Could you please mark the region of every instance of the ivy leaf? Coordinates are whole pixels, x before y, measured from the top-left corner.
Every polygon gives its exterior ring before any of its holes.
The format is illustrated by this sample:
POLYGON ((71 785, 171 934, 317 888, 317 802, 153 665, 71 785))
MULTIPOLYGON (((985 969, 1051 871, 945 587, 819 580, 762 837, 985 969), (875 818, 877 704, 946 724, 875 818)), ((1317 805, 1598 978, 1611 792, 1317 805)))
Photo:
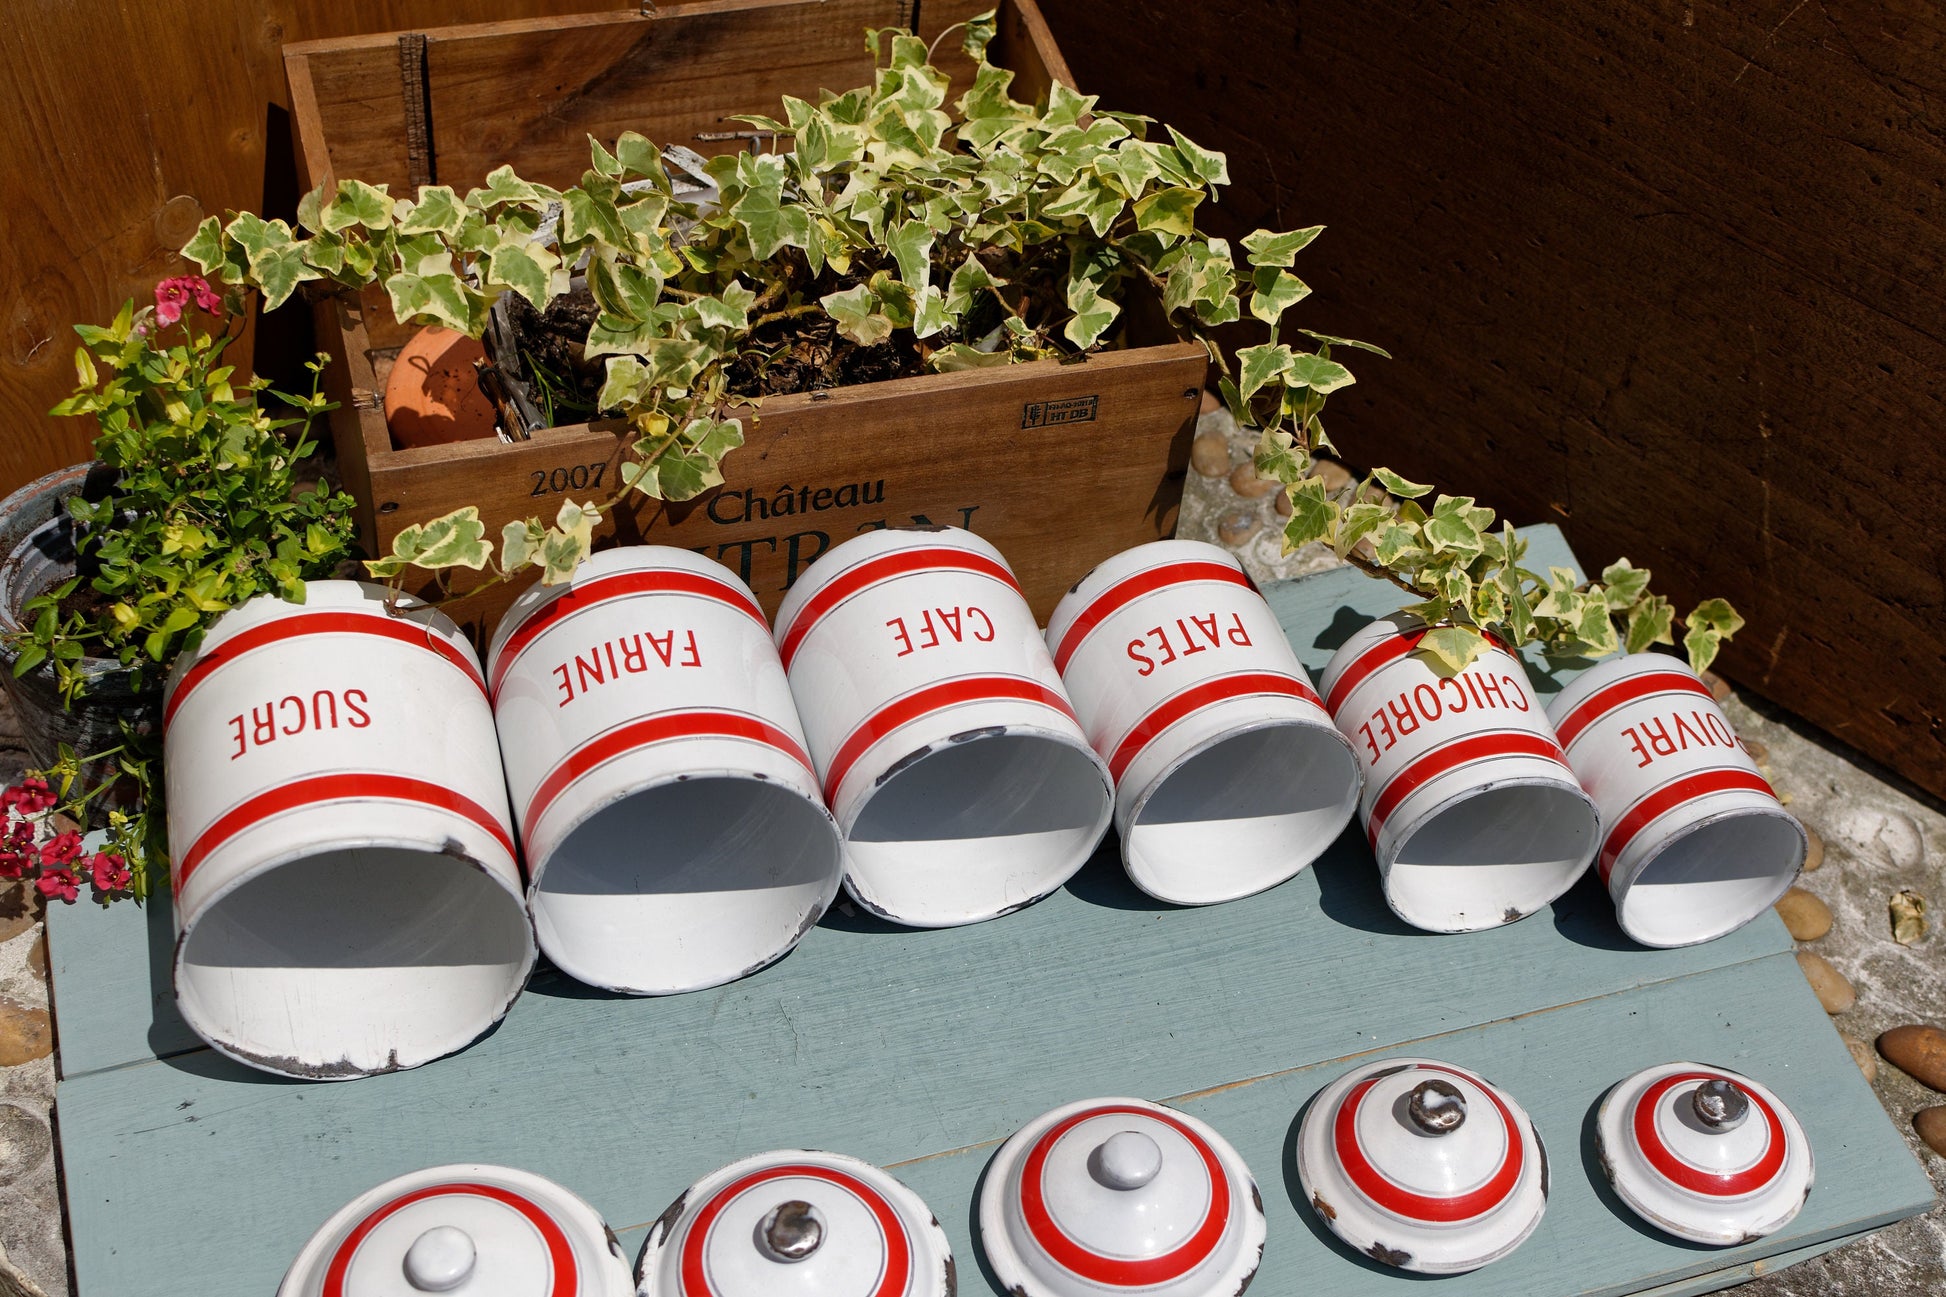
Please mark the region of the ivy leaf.
POLYGON ((1083 216, 1097 237, 1105 237, 1126 206, 1125 199, 1095 174, 1091 172, 1079 176, 1072 185, 1043 210, 1050 217, 1083 216))
POLYGON ((1382 505, 1369 502, 1357 502, 1345 510, 1338 529, 1332 538, 1333 547, 1342 559, 1359 541, 1373 532, 1390 518, 1390 512, 1382 505))
POLYGON ((1240 402, 1246 403, 1268 383, 1284 374, 1294 359, 1294 354, 1290 346, 1266 344, 1239 349, 1236 354, 1239 365, 1239 375, 1237 389, 1240 402))
POLYGON ((1416 499, 1430 493, 1434 488, 1429 485, 1423 485, 1412 482, 1389 469, 1381 467, 1372 470, 1372 475, 1384 488, 1389 494, 1404 499, 1416 499))
POLYGON ((934 231, 921 221, 908 219, 888 230, 885 245, 897 262, 900 280, 915 289, 928 285, 930 276, 930 259, 935 238, 934 231))
POLYGON ((635 131, 624 131, 618 139, 615 154, 625 174, 650 180, 664 193, 669 192, 671 186, 658 149, 650 140, 635 131))
POLYGON ((1574 634, 1591 656, 1603 656, 1615 652, 1620 646, 1613 619, 1607 604, 1603 599, 1591 595, 1586 598, 1581 610, 1580 619, 1574 630, 1574 634))
POLYGON ((1487 651, 1488 643, 1477 628, 1469 626, 1436 626, 1423 633, 1414 653, 1439 676, 1450 678, 1459 674, 1487 651))
POLYGON ((288 245, 282 247, 268 248, 250 259, 250 269, 264 296, 265 310, 274 310, 288 299, 300 283, 320 278, 322 273, 306 263, 298 246, 288 245))
POLYGON ((1470 559, 1484 551, 1484 542, 1471 497, 1440 497, 1422 532, 1434 553, 1455 552, 1470 559))
POLYGON ((535 518, 508 522, 503 528, 500 566, 503 573, 514 574, 531 563, 540 563, 540 547, 546 537, 546 531, 535 518))
POLYGON ((418 192, 418 199, 407 216, 398 225, 399 233, 406 235, 436 233, 451 238, 458 235, 466 220, 467 210, 457 194, 450 186, 421 186, 418 192))
POLYGON ((1323 395, 1351 384, 1356 380, 1345 367, 1333 361, 1308 353, 1296 353, 1287 373, 1292 385, 1303 386, 1323 395))
POLYGON ((539 210, 545 208, 549 202, 559 200, 562 194, 548 187, 526 181, 517 176, 510 165, 504 165, 487 174, 485 187, 470 190, 466 199, 467 205, 477 210, 508 205, 539 210))
POLYGON ((1185 165, 1193 176, 1210 186, 1223 186, 1229 183, 1226 158, 1222 153, 1205 149, 1197 145, 1173 127, 1168 127, 1169 133, 1185 165))
POLYGON ((877 296, 867 285, 859 284, 850 289, 825 295, 819 303, 835 322, 840 335, 862 346, 874 346, 887 340, 893 332, 893 322, 880 311, 881 304, 877 296))
POLYGON ((1304 477, 1310 467, 1310 455, 1299 448, 1293 433, 1278 427, 1271 427, 1263 430, 1253 456, 1253 466, 1260 477, 1285 483, 1293 483, 1304 477))
POLYGON ((1285 546, 1288 551, 1327 537, 1340 514, 1339 506, 1329 498, 1322 480, 1318 478, 1304 478, 1291 486, 1288 493, 1292 504, 1292 514, 1285 528, 1285 546))
POLYGON ((1284 233, 1274 233, 1260 228, 1241 240, 1249 264, 1254 267, 1289 267, 1294 263, 1295 255, 1316 238, 1325 227, 1321 225, 1284 233))
POLYGON ((492 282, 506 285, 517 292, 538 310, 545 310, 548 303, 551 273, 560 260, 549 250, 533 245, 509 243, 500 246, 489 255, 488 276, 492 282))
POLYGON ((731 206, 730 213, 742 226, 750 243, 753 255, 760 260, 768 260, 785 246, 805 247, 810 242, 810 217, 801 206, 782 207, 779 190, 770 188, 749 190, 731 206))
POLYGON ((1137 201, 1133 208, 1138 230, 1184 237, 1195 235, 1194 213, 1204 196, 1205 191, 1199 188, 1173 187, 1160 190, 1137 201))
POLYGON ((563 192, 560 237, 564 246, 579 244, 592 238, 609 247, 619 247, 628 244, 629 238, 615 205, 576 186, 563 192))
MULTIPOLYGON (((1250 303, 1251 314, 1275 328, 1287 309, 1312 291, 1303 281, 1288 272, 1273 268, 1265 267, 1254 270, 1252 278, 1253 292, 1250 303)), ((1346 381, 1350 381, 1349 371, 1345 371, 1346 381)))
POLYGON ((194 236, 180 251, 184 258, 195 263, 206 273, 213 271, 225 258, 223 247, 222 226, 217 217, 207 217, 200 223, 194 236))
POLYGON ((699 417, 688 421, 680 435, 681 443, 712 461, 719 461, 731 451, 743 445, 745 441, 741 419, 719 419, 711 417, 699 417))
POLYGON ((622 475, 624 482, 652 498, 678 502, 692 498, 721 483, 723 479, 715 463, 701 453, 680 451, 671 447, 650 463, 623 464, 622 475))
POLYGON ((1722 643, 1730 639, 1745 623, 1728 602, 1720 598, 1713 598, 1698 604, 1685 619, 1687 627, 1684 644, 1692 669, 1701 674, 1715 658, 1722 643))
POLYGON ((1352 339, 1323 334, 1309 329, 1299 329, 1300 332, 1328 346, 1346 346, 1366 351, 1391 360, 1391 354, 1383 348, 1372 344, 1352 339))
POLYGON ((1607 605, 1611 610, 1618 611, 1630 608, 1644 596, 1651 576, 1650 570, 1634 568, 1628 559, 1623 558, 1603 570, 1601 578, 1607 605))
POLYGON ((1660 596, 1651 595, 1629 609, 1625 641, 1626 651, 1630 653, 1646 652, 1653 644, 1674 644, 1672 635, 1674 611, 1668 600, 1660 596))
POLYGON ((355 227, 377 230, 390 226, 394 203, 383 187, 375 187, 358 180, 343 180, 338 183, 336 192, 320 213, 323 232, 334 233, 355 227))
POLYGON ((1005 349, 992 352, 983 352, 965 343, 953 343, 934 352, 930 359, 930 365, 935 372, 956 372, 971 369, 1004 367, 1014 362, 1012 356, 1005 349))
POLYGON ((476 506, 467 506, 425 523, 406 527, 394 538, 392 557, 410 565, 432 570, 455 567, 481 569, 491 556, 492 548, 484 539, 485 528, 476 506))
POLYGON ((946 309, 955 314, 962 314, 971 307, 978 296, 998 286, 994 279, 977 256, 970 252, 952 274, 946 299, 946 309))
POLYGON ((1068 304, 1074 314, 1063 330, 1064 336, 1078 347, 1085 349, 1094 346, 1120 313, 1121 306, 1101 295, 1095 284, 1084 280, 1070 280, 1067 293, 1068 304))
POLYGON ((917 291, 913 330, 915 337, 923 339, 934 335, 945 329, 952 321, 947 309, 944 296, 937 287, 927 284, 917 291))

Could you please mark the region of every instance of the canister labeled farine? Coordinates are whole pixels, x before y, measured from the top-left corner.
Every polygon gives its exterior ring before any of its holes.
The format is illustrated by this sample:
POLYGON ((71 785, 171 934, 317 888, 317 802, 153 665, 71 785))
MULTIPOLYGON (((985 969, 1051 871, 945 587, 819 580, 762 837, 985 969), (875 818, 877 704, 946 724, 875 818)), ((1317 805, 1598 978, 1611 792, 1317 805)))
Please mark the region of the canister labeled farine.
POLYGON ((839 887, 842 858, 836 826, 823 804, 785 676, 763 614, 748 587, 720 563, 662 545, 605 550, 580 566, 569 583, 523 593, 497 627, 489 660, 496 720, 532 883, 530 899, 541 947, 558 967, 587 983, 635 994, 667 994, 717 985, 754 971, 786 954, 822 914, 839 887))
POLYGON ((813 564, 786 596, 777 616, 777 640, 828 803, 845 835, 846 887, 871 912, 910 926, 941 927, 990 918, 1029 903, 1058 887, 1085 862, 1109 825, 1113 795, 1105 766, 1086 741, 1033 616, 1002 556, 989 543, 961 529, 875 531, 836 547, 813 564))
POLYGON ((1403 612, 1361 628, 1338 650, 1320 678, 1327 708, 1351 744, 1366 778, 1360 807, 1390 907, 1409 924, 1431 931, 1470 931, 1514 922, 1556 898, 1582 874, 1599 844, 1599 820, 1594 802, 1577 782, 1519 660, 1496 644, 1457 675, 1441 676, 1415 652, 1424 627, 1403 612))
POLYGON ((1597 865, 1625 933, 1645 945, 1668 948, 1711 940, 1741 927, 1773 905, 1792 884, 1805 858, 1808 841, 1802 826, 1783 808, 1702 681, 1682 660, 1665 654, 1643 653, 1612 658, 1583 673, 1548 705, 1570 764, 1599 807, 1606 830, 1597 865))
POLYGON ((165 692, 165 766, 178 938, 174 987, 183 1019, 217 1050, 254 1067, 291 1076, 333 1080, 416 1066, 473 1042, 505 1014, 535 960, 491 714, 476 656, 456 625, 434 611, 395 611, 382 588, 348 581, 310 582, 305 604, 258 597, 218 619, 196 651, 179 659, 165 692))
POLYGON ((1105 561, 1071 590, 1051 616, 1045 637, 1088 737, 1116 780, 1116 823, 1127 873, 1148 894, 1183 905, 1221 902, 1260 891, 1292 877, 1334 841, 1357 807, 1361 776, 1348 740, 1335 728, 1273 613, 1234 557, 1212 544, 1165 540, 1137 547, 1105 561))

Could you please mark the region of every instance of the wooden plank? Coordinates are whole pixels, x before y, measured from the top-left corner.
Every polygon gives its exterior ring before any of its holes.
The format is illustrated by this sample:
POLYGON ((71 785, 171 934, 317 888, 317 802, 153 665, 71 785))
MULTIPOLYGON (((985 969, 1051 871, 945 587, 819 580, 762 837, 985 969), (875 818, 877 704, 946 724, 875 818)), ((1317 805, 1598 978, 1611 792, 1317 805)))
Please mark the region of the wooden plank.
MULTIPOLYGON (((118 906, 98 920, 94 907, 56 907, 48 913, 54 993, 77 1008, 58 1016, 60 1058, 64 1077, 142 1062, 194 1043, 165 993, 175 932, 167 920, 144 929, 131 906, 118 906)), ((1407 601, 1396 589, 1348 567, 1271 587, 1266 593, 1301 661, 1315 676, 1329 660, 1338 640, 1364 621, 1394 611, 1407 601)), ((1775 929, 1736 939, 1755 944, 1717 943, 1698 949, 1652 975, 1662 977, 1777 950, 1775 929)), ((1531 562, 1579 570, 1557 529, 1542 526, 1534 532, 1531 562)), ((1595 891, 1575 901, 1578 923, 1599 925, 1606 901, 1595 891)), ((1532 656, 1528 667, 1537 689, 1548 691, 1557 686, 1532 656)), ((1362 851, 1355 828, 1338 850, 1362 851)), ((1599 973, 1624 972, 1630 963, 1623 961, 1599 973)), ((1082 575, 1079 565, 1064 578, 1070 582, 1082 575)), ((1561 684, 1572 675, 1572 666, 1562 669, 1561 684)))
POLYGON ((1931 4, 1885 13, 1864 3, 1667 4, 1612 0, 1577 6, 1382 3, 1304 10, 1246 0, 1196 5, 1049 0, 1047 16, 1083 83, 1111 105, 1158 115, 1228 155, 1236 186, 1207 215, 1220 233, 1325 222, 1330 228, 1299 269, 1317 290, 1292 323, 1384 343, 1401 361, 1354 364, 1362 382, 1333 401, 1332 434, 1353 462, 1380 462, 1482 499, 1518 520, 1560 519, 1591 564, 1630 553, 1680 602, 1723 593, 1751 620, 1721 669, 1939 794, 1946 787, 1946 529, 1919 527, 1946 476, 1946 445, 1927 432, 1946 418, 1946 334, 1934 286, 1946 256, 1935 178, 1946 168, 1946 142, 1921 105, 1946 91, 1946 12, 1931 4), (1330 129, 1313 129, 1318 104, 1335 105, 1330 129))

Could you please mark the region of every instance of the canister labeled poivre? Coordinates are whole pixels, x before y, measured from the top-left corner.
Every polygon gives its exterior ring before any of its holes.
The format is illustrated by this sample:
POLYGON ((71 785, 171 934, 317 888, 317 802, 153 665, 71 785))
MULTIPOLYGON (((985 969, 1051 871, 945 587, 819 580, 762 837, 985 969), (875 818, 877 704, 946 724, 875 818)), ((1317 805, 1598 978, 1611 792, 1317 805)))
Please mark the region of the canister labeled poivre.
POLYGON ((1320 681, 1327 708, 1351 744, 1366 778, 1360 807, 1390 907, 1406 922, 1430 931, 1471 931, 1516 921, 1561 895, 1584 871, 1599 845, 1600 822, 1594 802, 1578 783, 1518 659, 1496 643, 1458 674, 1440 675, 1415 651, 1425 629, 1417 619, 1403 613, 1374 621, 1351 636, 1327 665, 1320 681))
POLYGON ((637 1267, 640 1297, 955 1297, 956 1270, 949 1243, 935 1215, 916 1194, 883 1169, 838 1153, 788 1150, 759 1154, 715 1171, 683 1193, 651 1228, 637 1267))
POLYGON ((663 994, 717 986, 784 956, 823 913, 838 888, 842 864, 838 830, 822 801, 789 688, 765 619, 750 590, 722 564, 663 545, 604 550, 580 566, 568 584, 532 588, 518 599, 497 627, 489 662, 497 726, 531 879, 530 899, 541 947, 559 968, 588 983, 636 994, 663 994))
POLYGON ((921 531, 880 530, 855 538, 821 557, 788 592, 777 615, 776 637, 828 802, 845 836, 846 886, 864 907, 896 922, 923 928, 989 919, 1029 903, 1059 886, 1085 862, 1105 832, 1113 809, 1107 768, 1086 741, 1032 614, 1002 556, 985 540, 957 528, 921 531))
POLYGON ((1273 613, 1234 557, 1212 544, 1164 540, 1125 551, 1092 570, 1057 606, 1047 627, 1046 640, 1087 735, 1117 781, 1116 818, 1125 866, 1134 883, 1157 898, 1188 905, 1220 902, 1258 892, 1292 877, 1334 841, 1357 807, 1361 776, 1349 742, 1333 725, 1273 613))
POLYGON ((586 1202, 555 1183, 526 1171, 490 1165, 463 1164, 430 1168, 396 1178, 369 1190, 332 1216, 302 1249, 278 1290, 277 1297, 410 1297, 424 1292, 473 1297, 632 1297, 628 1266, 612 1230, 586 1202))
POLYGON ((498 1021, 516 997, 535 958, 489 705, 474 652, 454 623, 433 611, 398 608, 380 586, 318 580, 302 605, 262 596, 222 616, 172 671, 165 695, 165 768, 178 938, 174 988, 183 1018, 215 1049, 255 1068, 310 1079, 340 1079, 412 1067, 466 1046, 498 1021))
POLYGON ((1600 809, 1606 833, 1596 862, 1625 933, 1647 946, 1673 947, 1711 940, 1741 927, 1771 907, 1791 885, 1805 859, 1808 840, 1800 823, 1784 809, 1702 681, 1683 661, 1670 655, 1642 652, 1602 661, 1571 682, 1547 707, 1573 770, 1600 809))

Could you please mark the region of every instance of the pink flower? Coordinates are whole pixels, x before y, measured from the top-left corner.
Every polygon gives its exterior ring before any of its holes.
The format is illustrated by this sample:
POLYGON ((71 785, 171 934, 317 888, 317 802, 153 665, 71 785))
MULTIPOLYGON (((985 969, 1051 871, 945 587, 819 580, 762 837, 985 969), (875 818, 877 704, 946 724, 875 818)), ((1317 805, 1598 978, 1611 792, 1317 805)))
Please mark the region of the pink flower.
POLYGON ((73 903, 78 895, 79 880, 72 870, 62 867, 43 871, 36 883, 38 890, 45 896, 51 899, 58 897, 65 902, 73 903))
POLYGON ((180 320, 184 307, 192 302, 201 310, 210 314, 217 314, 222 308, 222 298, 202 276, 181 276, 161 281, 155 288, 156 308, 156 320, 164 327, 172 326, 180 320))
POLYGON ((0 850, 0 879, 12 880, 21 878, 26 872, 28 867, 28 857, 22 852, 15 850, 0 850))
POLYGON ((95 855, 89 866, 91 885, 97 893, 113 893, 126 890, 131 882, 131 874, 121 856, 113 853, 102 852, 95 855))
POLYGON ((38 814, 55 806, 56 799, 45 779, 30 776, 17 785, 0 794, 0 806, 17 810, 24 815, 38 814))
POLYGON ((82 845, 81 834, 71 831, 58 834, 40 847, 39 854, 43 866, 66 865, 78 858, 82 845))

